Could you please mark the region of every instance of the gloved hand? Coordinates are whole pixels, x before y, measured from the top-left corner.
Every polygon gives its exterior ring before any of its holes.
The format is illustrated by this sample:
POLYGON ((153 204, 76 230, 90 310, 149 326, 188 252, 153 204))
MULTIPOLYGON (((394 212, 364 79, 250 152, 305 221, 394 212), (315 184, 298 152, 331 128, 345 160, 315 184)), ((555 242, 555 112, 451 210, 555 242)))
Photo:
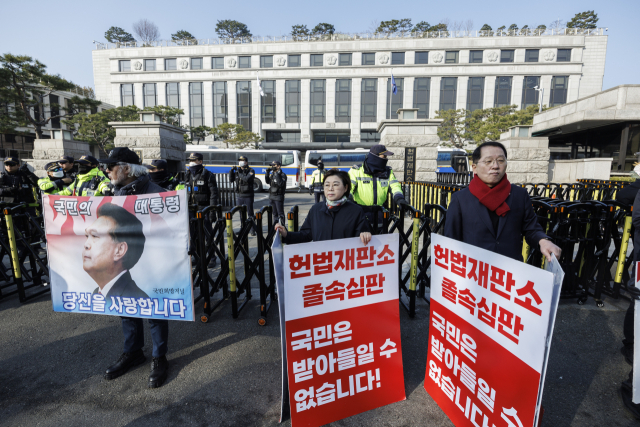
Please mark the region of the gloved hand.
POLYGON ((312 195, 313 195, 314 189, 313 191, 313 187, 309 187, 309 194, 312 195))
POLYGON ((2 190, 2 196, 5 197, 14 197, 16 194, 17 193, 17 189, 13 187, 4 187, 2 190))
POLYGON ((406 206, 410 206, 410 204, 403 198, 397 201, 398 206, 404 207, 406 206))
POLYGON ((26 172, 30 172, 29 168, 27 163, 24 163, 20 168, 20 170, 26 172))

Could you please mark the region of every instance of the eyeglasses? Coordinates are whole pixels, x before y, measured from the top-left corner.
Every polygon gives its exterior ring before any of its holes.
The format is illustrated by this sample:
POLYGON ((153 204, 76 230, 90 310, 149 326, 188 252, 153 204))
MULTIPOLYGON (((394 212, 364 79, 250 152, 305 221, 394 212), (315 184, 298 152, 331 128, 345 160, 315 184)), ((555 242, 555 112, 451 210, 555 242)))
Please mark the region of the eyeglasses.
POLYGON ((106 164, 105 170, 113 170, 114 167, 115 169, 115 166, 122 166, 127 164, 122 162, 118 162, 116 163, 112 163, 106 164))
POLYGON ((5 162, 5 165, 8 166, 12 167, 17 165, 17 163, 11 162, 5 162))
POLYGON ((503 158, 500 158, 496 159, 489 159, 478 162, 483 165, 489 167, 493 165, 494 162, 498 162, 496 163, 500 166, 504 166, 507 162, 507 160, 503 158))
POLYGON ((59 164, 62 165, 69 163, 69 162, 65 160, 66 161, 58 161, 59 164))

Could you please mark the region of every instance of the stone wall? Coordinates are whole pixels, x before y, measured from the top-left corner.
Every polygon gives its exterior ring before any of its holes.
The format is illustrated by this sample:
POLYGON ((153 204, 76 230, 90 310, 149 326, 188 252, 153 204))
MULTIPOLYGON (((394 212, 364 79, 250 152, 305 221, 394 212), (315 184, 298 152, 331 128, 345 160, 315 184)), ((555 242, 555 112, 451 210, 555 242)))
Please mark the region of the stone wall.
POLYGON ((44 167, 47 163, 58 160, 63 156, 71 156, 75 159, 79 159, 82 155, 92 155, 90 147, 88 143, 74 140, 52 139, 36 139, 34 142, 33 161, 29 162, 34 169, 37 176, 42 177, 46 175, 44 167))
POLYGON ((505 138, 501 138, 499 142, 503 144, 507 150, 508 158, 507 173, 509 181, 513 183, 544 183, 549 182, 548 168, 550 152, 548 146, 548 138, 544 137, 509 137, 505 138))
POLYGON ((614 158, 590 158, 588 159, 562 160, 554 160, 549 162, 549 178, 550 182, 561 183, 569 183, 574 182, 578 179, 588 179, 609 180, 611 175, 611 166, 614 158))
POLYGON ((161 122, 109 122, 116 130, 116 136, 114 140, 115 146, 120 147, 127 147, 141 155, 143 163, 148 163, 152 160, 161 159, 180 162, 180 169, 184 169, 184 165, 186 145, 183 138, 184 130, 161 122))

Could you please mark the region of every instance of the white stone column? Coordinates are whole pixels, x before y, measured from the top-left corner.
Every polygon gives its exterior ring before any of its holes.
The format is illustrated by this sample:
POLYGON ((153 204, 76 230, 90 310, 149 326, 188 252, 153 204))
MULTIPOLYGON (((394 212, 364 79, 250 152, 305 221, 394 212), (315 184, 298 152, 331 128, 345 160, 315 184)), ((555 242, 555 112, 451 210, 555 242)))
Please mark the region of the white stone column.
POLYGON ((579 96, 579 91, 581 79, 581 75, 571 75, 569 77, 567 97, 567 102, 571 102, 577 100, 579 96))
MULTIPOLYGON (((351 128, 356 129, 354 128, 360 129, 361 123, 361 114, 362 78, 353 78, 351 85, 351 128)), ((353 129, 351 134, 353 135, 353 129)))
POLYGON ((485 78, 484 95, 483 108, 494 108, 495 88, 495 84, 497 77, 495 76, 486 76, 485 78))
POLYGON ((325 79, 325 86, 326 118, 325 123, 335 123, 335 110, 336 88, 336 79, 325 79))
POLYGON ((522 104, 522 94, 524 82, 524 76, 513 76, 512 83, 512 91, 511 104, 516 105, 519 110, 522 104))
POLYGON ((204 125, 210 127, 214 127, 213 112, 213 81, 204 81, 203 84, 204 111, 204 125))
POLYGON ((228 123, 235 124, 238 122, 237 117, 237 102, 236 81, 227 81, 227 97, 228 119, 228 123))
MULTIPOLYGON (((410 65, 416 64, 415 63, 415 51, 407 51, 405 54, 405 64, 410 65)), ((406 104, 404 108, 410 108, 412 107, 407 107, 406 104)))
POLYGON ((543 90, 542 105, 549 106, 551 85, 552 76, 548 75, 545 75, 540 77, 540 86, 543 90))
POLYGON ((459 76, 458 79, 457 84, 456 109, 467 109, 467 100, 468 90, 469 76, 459 76))
POLYGON ((431 80, 430 92, 429 109, 429 118, 436 118, 436 111, 438 111, 440 107, 439 105, 440 101, 440 93, 441 77, 432 77, 431 80))
POLYGON ((388 108, 387 83, 390 78, 378 78, 377 108, 377 121, 378 123, 383 120, 386 120, 386 109, 388 108))
POLYGON ((180 105, 184 112, 182 123, 187 126, 191 125, 190 124, 190 110, 189 87, 189 82, 179 82, 180 88, 179 87, 180 92, 180 105))
POLYGON ((276 123, 285 123, 286 120, 285 115, 286 110, 285 99, 286 95, 285 90, 285 80, 276 80, 275 84, 276 96, 276 123))
POLYGON ((157 104, 160 105, 166 105, 166 82, 158 82, 156 84, 157 104))
POLYGON ((142 109, 144 108, 143 89, 143 83, 135 83, 133 84, 134 88, 134 103, 138 108, 142 109))
MULTIPOLYGON (((256 78, 251 81, 251 89, 252 93, 251 97, 252 109, 252 116, 251 120, 252 128, 252 132, 256 133, 261 135, 262 133, 261 124, 262 126, 261 109, 261 97, 256 78)), ((259 62, 259 56, 258 59, 259 62)))
POLYGON ((301 67, 309 67, 310 65, 310 54, 301 54, 301 67))
MULTIPOLYGON (((403 108, 413 108, 414 84, 415 77, 405 77, 404 80, 403 106, 403 108)), ((413 52, 409 52, 413 57, 413 52)), ((405 59, 406 57, 408 55, 405 55, 405 59)))
MULTIPOLYGON (((301 121, 300 125, 301 131, 301 142, 310 142, 310 96, 310 79, 301 79, 301 103, 300 107, 301 121)), ((303 59, 306 56, 307 58, 307 63, 308 63, 310 55, 302 55, 303 59)))

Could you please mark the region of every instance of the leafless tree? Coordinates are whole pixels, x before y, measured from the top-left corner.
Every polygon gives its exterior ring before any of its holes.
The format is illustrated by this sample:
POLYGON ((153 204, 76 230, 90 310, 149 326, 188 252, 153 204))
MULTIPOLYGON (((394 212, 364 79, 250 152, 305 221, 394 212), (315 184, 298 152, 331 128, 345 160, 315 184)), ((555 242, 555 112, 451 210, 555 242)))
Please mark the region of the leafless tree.
POLYGON ((463 29, 463 25, 464 25, 463 21, 457 21, 457 20, 452 22, 450 27, 448 28, 452 31, 457 32, 463 29))
POLYGON ((375 19, 371 21, 367 30, 368 33, 376 33, 377 30, 380 24, 380 21, 375 19))
POLYGON ((555 20, 551 22, 551 23, 549 26, 550 29, 555 30, 560 30, 564 28, 565 28, 565 23, 559 18, 555 20))
POLYGON ((138 37, 145 45, 149 45, 151 42, 159 40, 160 34, 158 27, 152 22, 146 19, 140 19, 139 21, 133 24, 133 29, 135 33, 138 37))
POLYGON ((474 24, 473 20, 469 19, 464 23, 463 28, 465 32, 470 33, 472 30, 473 32, 474 24))

